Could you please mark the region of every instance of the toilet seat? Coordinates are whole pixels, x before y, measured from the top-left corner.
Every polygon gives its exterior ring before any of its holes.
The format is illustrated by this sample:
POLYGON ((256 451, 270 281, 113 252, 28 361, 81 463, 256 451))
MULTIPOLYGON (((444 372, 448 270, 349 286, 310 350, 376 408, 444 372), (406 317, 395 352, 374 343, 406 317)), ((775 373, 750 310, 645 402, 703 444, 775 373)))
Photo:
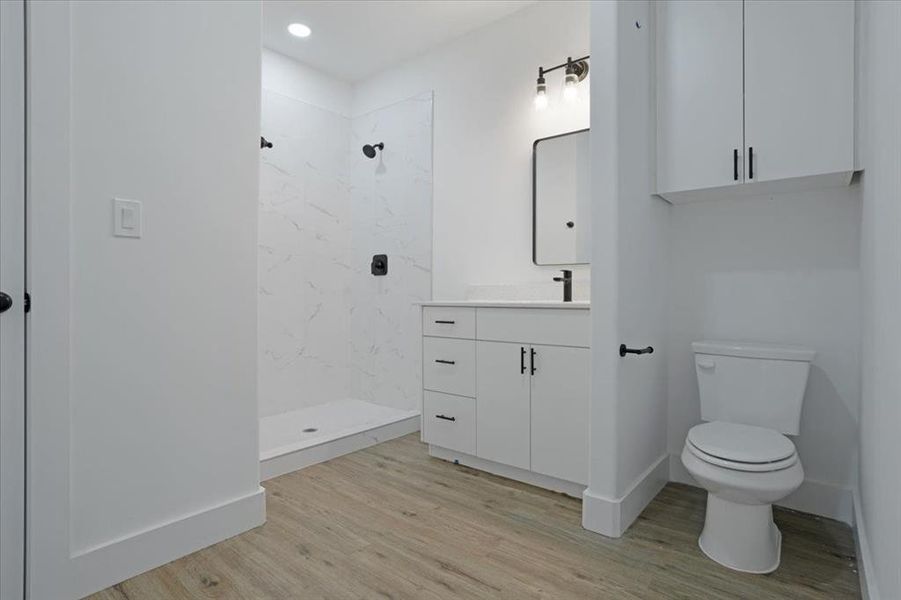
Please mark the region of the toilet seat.
POLYGON ((796 463, 798 459, 795 447, 789 438, 774 430, 742 424, 714 421, 695 426, 688 433, 686 446, 693 455, 707 463, 733 470, 751 472, 767 472, 785 469, 796 463))

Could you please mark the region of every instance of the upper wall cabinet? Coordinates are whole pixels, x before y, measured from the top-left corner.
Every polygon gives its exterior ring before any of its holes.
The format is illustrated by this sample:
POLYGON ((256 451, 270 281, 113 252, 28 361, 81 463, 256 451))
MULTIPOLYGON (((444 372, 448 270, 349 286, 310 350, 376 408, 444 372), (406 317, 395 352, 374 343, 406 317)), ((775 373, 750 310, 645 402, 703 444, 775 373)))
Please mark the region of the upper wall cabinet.
POLYGON ((657 4, 657 193, 673 203, 738 195, 762 194, 847 184, 853 172, 854 22, 854 0, 748 0, 700 1, 676 0, 657 4))

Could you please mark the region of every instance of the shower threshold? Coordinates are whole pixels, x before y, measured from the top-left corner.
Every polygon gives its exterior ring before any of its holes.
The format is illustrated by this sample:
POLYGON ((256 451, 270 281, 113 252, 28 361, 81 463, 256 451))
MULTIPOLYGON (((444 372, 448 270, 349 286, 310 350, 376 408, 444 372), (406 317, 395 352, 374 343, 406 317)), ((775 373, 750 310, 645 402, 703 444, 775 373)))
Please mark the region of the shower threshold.
POLYGON ((419 412, 402 410, 353 399, 345 399, 260 418, 260 468, 262 481, 281 475, 417 431, 420 427, 419 412))

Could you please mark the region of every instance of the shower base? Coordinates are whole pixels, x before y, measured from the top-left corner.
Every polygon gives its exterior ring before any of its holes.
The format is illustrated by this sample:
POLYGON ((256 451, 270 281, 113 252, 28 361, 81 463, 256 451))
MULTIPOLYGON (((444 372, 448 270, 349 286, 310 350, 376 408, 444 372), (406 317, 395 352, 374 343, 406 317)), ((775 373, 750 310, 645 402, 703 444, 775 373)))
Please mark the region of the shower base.
POLYGON ((346 399, 261 418, 259 424, 261 481, 287 473, 417 431, 420 427, 419 412, 401 410, 354 399, 346 399))

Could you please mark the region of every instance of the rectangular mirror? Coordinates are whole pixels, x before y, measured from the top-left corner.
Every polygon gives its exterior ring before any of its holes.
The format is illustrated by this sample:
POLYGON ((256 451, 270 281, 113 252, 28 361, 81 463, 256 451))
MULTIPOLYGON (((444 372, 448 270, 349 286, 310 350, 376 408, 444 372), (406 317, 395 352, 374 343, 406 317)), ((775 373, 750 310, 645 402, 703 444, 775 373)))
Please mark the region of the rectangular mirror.
POLYGON ((541 266, 586 264, 590 262, 591 242, 589 172, 589 129, 572 132, 536 140, 533 146, 533 263, 541 266))

